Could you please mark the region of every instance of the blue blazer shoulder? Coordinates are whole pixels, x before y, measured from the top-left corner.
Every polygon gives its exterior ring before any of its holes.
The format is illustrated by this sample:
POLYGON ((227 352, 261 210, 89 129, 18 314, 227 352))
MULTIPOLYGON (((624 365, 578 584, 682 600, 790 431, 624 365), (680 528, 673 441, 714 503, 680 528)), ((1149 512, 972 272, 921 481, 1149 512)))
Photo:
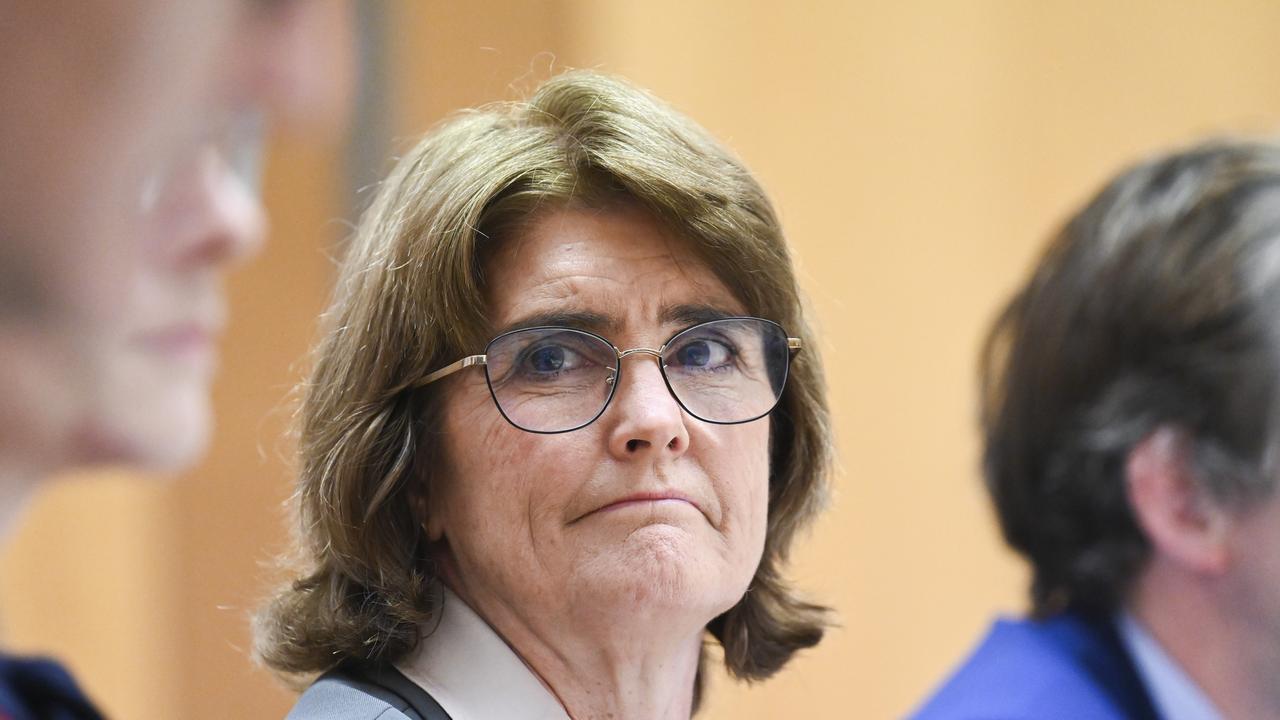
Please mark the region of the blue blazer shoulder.
POLYGON ((1068 612, 1043 620, 997 620, 981 644, 935 695, 910 717, 917 720, 1159 720, 1146 690, 1111 621, 1068 612))

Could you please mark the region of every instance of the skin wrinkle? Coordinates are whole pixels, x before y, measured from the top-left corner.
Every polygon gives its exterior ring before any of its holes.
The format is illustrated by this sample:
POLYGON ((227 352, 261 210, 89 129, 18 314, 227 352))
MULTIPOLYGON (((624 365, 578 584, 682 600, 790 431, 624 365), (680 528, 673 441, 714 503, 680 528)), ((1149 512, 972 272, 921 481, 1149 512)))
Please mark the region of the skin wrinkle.
MULTIPOLYGON (((724 516, 723 508, 719 508, 713 517, 708 508, 710 504, 708 499, 697 497, 691 497, 691 503, 706 519, 713 528, 720 529, 720 518, 724 516)), ((608 505, 607 502, 595 506, 583 513, 577 514, 577 510, 573 510, 574 517, 565 524, 571 526, 608 505)), ((667 479, 663 466, 657 466, 653 469, 659 481, 658 488, 673 488, 676 484, 667 479)))
MULTIPOLYGON (((626 308, 635 306, 629 304, 625 287, 616 292, 619 297, 615 302, 624 312, 594 310, 591 314, 598 315, 604 322, 603 327, 590 327, 584 328, 602 335, 623 349, 638 347, 657 348, 681 330, 686 329, 675 311, 677 307, 654 309, 650 306, 652 301, 645 299, 641 301, 647 305, 639 312, 662 318, 662 329, 666 334, 656 334, 651 337, 633 340, 609 337, 610 331, 616 334, 621 322, 619 318, 627 316, 626 308)), ((560 278, 549 281, 548 285, 562 284, 567 287, 564 291, 555 293, 546 292, 529 299, 535 308, 525 313, 521 317, 540 315, 537 303, 542 300, 547 307, 546 312, 563 311, 566 302, 570 302, 581 295, 582 280, 587 278, 602 283, 613 283, 609 278, 593 278, 581 274, 576 279, 580 284, 574 285, 575 278, 560 278)), ((524 324, 521 319, 512 319, 500 323, 504 328, 518 328, 524 324)), ((739 308, 724 314, 738 316, 745 314, 738 302, 734 301, 732 307, 739 308)), ((530 292, 535 294, 544 288, 534 288, 530 292)))
MULTIPOLYGON (((450 393, 450 404, 457 402, 456 395, 464 395, 469 401, 466 414, 469 417, 483 416, 484 413, 491 412, 496 415, 497 411, 493 405, 481 373, 472 373, 466 382, 471 392, 450 393), (483 392, 476 391, 483 388, 483 392)), ((482 447, 495 448, 502 447, 501 435, 509 429, 536 441, 537 436, 510 428, 506 421, 499 418, 499 422, 490 423, 483 442, 482 447)), ((537 539, 532 535, 533 529, 536 525, 532 505, 527 508, 526 522, 528 547, 535 547, 538 543, 537 539)), ((544 555, 536 552, 534 558, 539 564, 539 573, 546 573, 549 569, 542 564, 544 555)), ((505 462, 513 466, 519 466, 519 457, 526 453, 515 453, 505 462)), ((472 427, 481 425, 479 420, 466 423, 472 427)))

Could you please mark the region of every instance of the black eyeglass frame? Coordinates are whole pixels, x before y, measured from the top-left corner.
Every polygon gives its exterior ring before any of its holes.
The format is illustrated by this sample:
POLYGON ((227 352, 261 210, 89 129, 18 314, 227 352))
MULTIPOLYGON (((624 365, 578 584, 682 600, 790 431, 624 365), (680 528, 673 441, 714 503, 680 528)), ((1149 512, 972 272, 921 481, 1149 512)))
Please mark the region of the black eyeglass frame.
POLYGON ((703 422, 719 425, 733 425, 753 422, 770 414, 781 401, 789 376, 791 357, 802 349, 802 339, 789 336, 778 322, 750 316, 730 316, 697 323, 676 332, 657 349, 640 347, 622 350, 599 334, 579 328, 564 326, 536 326, 514 329, 495 336, 486 346, 484 354, 468 356, 426 375, 417 386, 428 385, 473 365, 484 365, 486 385, 496 408, 507 422, 521 431, 537 434, 552 435, 576 431, 591 424, 601 417, 610 405, 622 376, 622 359, 633 354, 651 354, 658 363, 660 373, 670 395, 687 414, 703 422), (588 420, 570 428, 554 430, 534 430, 518 424, 506 413, 497 397, 486 359, 494 345, 504 338, 512 335, 537 330, 571 331, 594 337, 612 349, 617 359, 617 366, 613 367, 609 393, 598 412, 588 420), (663 353, 680 336, 699 327, 720 322, 745 320, 764 323, 775 327, 786 338, 788 351, 779 390, 772 405, 765 411, 753 417, 742 420, 720 421, 707 419, 692 411, 679 396, 672 386, 663 361, 663 353))

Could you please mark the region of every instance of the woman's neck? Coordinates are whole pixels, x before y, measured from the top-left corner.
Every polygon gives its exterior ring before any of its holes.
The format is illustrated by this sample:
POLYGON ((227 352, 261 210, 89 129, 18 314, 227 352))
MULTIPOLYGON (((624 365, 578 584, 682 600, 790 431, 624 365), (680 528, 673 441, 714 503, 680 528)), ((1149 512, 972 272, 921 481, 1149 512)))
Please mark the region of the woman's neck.
POLYGON ((576 638, 550 638, 552 645, 542 638, 516 646, 529 665, 550 688, 575 720, 606 718, 618 720, 687 720, 692 714, 693 693, 702 645, 701 633, 686 635, 682 642, 655 643, 652 637, 632 644, 633 650, 628 651, 617 642, 602 646, 576 642, 576 638))
POLYGON ((494 598, 469 593, 465 583, 449 583, 452 589, 496 631, 559 700, 570 717, 579 720, 603 718, 614 720, 687 720, 692 714, 693 692, 699 666, 704 627, 695 620, 627 611, 612 617, 599 612, 596 604, 587 613, 577 610, 587 604, 573 602, 560 604, 563 613, 533 614, 528 607, 514 608, 494 598))

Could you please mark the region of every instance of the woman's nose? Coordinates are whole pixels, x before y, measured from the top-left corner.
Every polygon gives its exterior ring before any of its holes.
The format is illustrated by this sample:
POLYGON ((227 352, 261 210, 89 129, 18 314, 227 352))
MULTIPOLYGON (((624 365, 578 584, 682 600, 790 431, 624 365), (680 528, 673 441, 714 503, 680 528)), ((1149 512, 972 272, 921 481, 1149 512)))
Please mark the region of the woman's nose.
POLYGON ((659 367, 660 358, 647 353, 637 353, 619 361, 627 366, 620 368, 618 386, 611 404, 614 415, 609 440, 610 453, 620 459, 679 457, 688 449, 689 439, 685 413, 669 390, 659 367))

